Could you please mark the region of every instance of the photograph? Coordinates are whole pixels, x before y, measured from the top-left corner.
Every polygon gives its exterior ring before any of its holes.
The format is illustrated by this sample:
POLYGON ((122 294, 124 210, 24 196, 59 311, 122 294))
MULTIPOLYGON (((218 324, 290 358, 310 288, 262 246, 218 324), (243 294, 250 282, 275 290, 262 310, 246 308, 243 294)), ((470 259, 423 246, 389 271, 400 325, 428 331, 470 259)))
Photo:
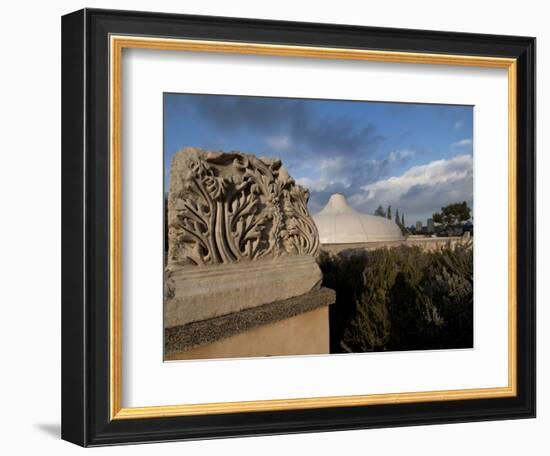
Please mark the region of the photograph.
MULTIPOLYGON (((60 51, 58 29, 50 38, 61 65, 50 77, 61 93, 61 116, 44 116, 32 124, 52 135, 53 146, 34 148, 47 165, 30 162, 26 154, 6 154, 24 159, 21 166, 10 166, 13 194, 21 185, 21 172, 31 173, 31 190, 44 189, 38 178, 51 181, 60 163, 44 153, 61 144, 61 282, 37 275, 61 293, 61 317, 30 318, 29 306, 20 306, 27 314, 7 320, 21 333, 21 323, 62 332, 50 352, 61 358, 61 389, 58 370, 51 383, 61 400, 61 438, 84 447, 163 442, 206 440, 261 436, 256 454, 265 452, 265 436, 314 433, 382 436, 376 449, 387 450, 388 434, 410 425, 403 450, 426 447, 424 434, 411 446, 411 430, 430 425, 457 434, 457 423, 482 422, 468 439, 442 436, 436 450, 455 440, 462 455, 472 450, 459 443, 480 441, 476 433, 505 435, 523 445, 535 435, 503 431, 511 420, 527 429, 537 412, 537 214, 536 105, 537 35, 546 31, 539 13, 535 26, 511 13, 497 24, 489 13, 462 8, 442 19, 403 8, 389 8, 386 19, 337 6, 324 18, 294 2, 289 10, 270 17, 246 8, 189 12, 86 8, 62 14, 60 51), (46 121, 61 120, 61 136, 46 121)), ((11 302, 20 303, 30 280, 25 272, 11 302)), ((10 243, 23 263, 34 257, 51 262, 51 255, 21 255, 21 243, 10 243)), ((42 87, 39 92, 58 100, 35 104, 38 109, 59 105, 58 93, 42 87)), ((37 195, 10 198, 25 211, 37 195)), ((9 150, 18 151, 31 125, 27 123, 9 150)), ((45 385, 36 393, 60 409, 45 385)), ((18 230, 37 228, 20 217, 13 217, 18 230)), ((520 447, 507 442, 502 447, 521 454, 520 447)), ((11 350, 15 359, 34 350, 11 350)), ((45 287, 38 286, 41 296, 28 302, 42 303, 45 287)), ((54 364, 41 355, 48 373, 54 364)), ((16 331, 8 339, 25 342, 16 331)), ((12 91, 23 108, 20 89, 12 91)), ((34 53, 40 64, 47 52, 34 53)), ((15 440, 25 440, 26 427, 15 440)))
POLYGON ((163 93, 164 205, 164 361, 275 356, 319 355, 474 348, 474 105, 463 105, 251 96, 220 94, 163 93))

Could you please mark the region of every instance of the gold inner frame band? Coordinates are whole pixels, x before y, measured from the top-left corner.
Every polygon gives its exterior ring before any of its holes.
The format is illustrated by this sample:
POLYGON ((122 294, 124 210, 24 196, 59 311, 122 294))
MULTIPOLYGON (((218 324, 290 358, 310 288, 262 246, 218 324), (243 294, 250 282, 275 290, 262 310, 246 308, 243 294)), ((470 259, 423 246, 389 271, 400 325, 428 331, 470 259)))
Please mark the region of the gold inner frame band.
POLYGON ((110 419, 132 419, 265 411, 320 408, 421 402, 510 397, 517 395, 517 290, 516 286, 517 252, 517 125, 517 59, 476 56, 397 52, 353 49, 194 40, 111 35, 110 41, 110 265, 110 419), (129 48, 142 49, 259 55, 327 59, 463 66, 491 68, 503 68, 508 70, 508 317, 508 385, 504 387, 469 389, 321 397, 179 405, 135 407, 122 407, 122 335, 122 243, 122 148, 121 141, 122 51, 129 48))

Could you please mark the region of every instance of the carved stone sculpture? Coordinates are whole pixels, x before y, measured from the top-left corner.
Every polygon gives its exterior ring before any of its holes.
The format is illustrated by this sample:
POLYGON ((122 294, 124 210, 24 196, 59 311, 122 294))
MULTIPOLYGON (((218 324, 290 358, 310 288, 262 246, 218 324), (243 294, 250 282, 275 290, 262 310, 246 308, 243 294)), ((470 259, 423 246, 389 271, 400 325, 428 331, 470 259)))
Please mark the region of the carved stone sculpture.
POLYGON ((259 158, 251 154, 214 152, 193 148, 185 148, 173 156, 171 167, 168 206, 168 252, 165 287, 165 327, 173 327, 304 294, 320 288, 321 274, 314 258, 319 253, 319 238, 316 226, 307 209, 308 191, 295 183, 278 159, 259 158))
POLYGON ((316 226, 307 211, 308 191, 295 183, 279 160, 240 153, 209 152, 191 148, 187 148, 177 154, 174 158, 171 170, 169 201, 169 243, 168 266, 194 266, 224 264, 288 255, 317 255, 319 248, 319 239, 316 226))

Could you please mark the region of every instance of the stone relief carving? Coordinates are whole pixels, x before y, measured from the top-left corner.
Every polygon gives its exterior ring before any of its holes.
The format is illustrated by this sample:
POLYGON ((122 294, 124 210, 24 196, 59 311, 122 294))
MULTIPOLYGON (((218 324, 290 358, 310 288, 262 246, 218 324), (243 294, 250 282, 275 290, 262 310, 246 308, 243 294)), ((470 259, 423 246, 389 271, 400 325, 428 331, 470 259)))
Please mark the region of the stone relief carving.
POLYGON ((211 152, 193 148, 186 148, 175 155, 172 162, 168 203, 168 235, 169 241, 168 266, 192 266, 224 264, 290 255, 317 255, 319 250, 319 238, 316 226, 307 210, 308 190, 296 184, 279 159, 259 158, 253 155, 236 152, 211 152))

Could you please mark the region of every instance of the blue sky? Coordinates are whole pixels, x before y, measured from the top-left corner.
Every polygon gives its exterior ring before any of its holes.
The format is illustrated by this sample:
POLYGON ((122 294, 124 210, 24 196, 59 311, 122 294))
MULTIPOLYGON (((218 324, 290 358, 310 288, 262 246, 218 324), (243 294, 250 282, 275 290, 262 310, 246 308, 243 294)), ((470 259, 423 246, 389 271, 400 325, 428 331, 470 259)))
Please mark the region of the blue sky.
POLYGON ((406 225, 412 225, 418 220, 424 221, 445 204, 466 200, 472 208, 473 188, 473 107, 469 106, 298 99, 217 95, 164 94, 164 142, 165 190, 168 190, 169 167, 173 154, 184 147, 191 146, 211 150, 238 151, 280 158, 296 181, 311 190, 309 208, 312 213, 319 211, 334 191, 345 194, 352 207, 371 214, 379 204, 405 214, 406 225))

